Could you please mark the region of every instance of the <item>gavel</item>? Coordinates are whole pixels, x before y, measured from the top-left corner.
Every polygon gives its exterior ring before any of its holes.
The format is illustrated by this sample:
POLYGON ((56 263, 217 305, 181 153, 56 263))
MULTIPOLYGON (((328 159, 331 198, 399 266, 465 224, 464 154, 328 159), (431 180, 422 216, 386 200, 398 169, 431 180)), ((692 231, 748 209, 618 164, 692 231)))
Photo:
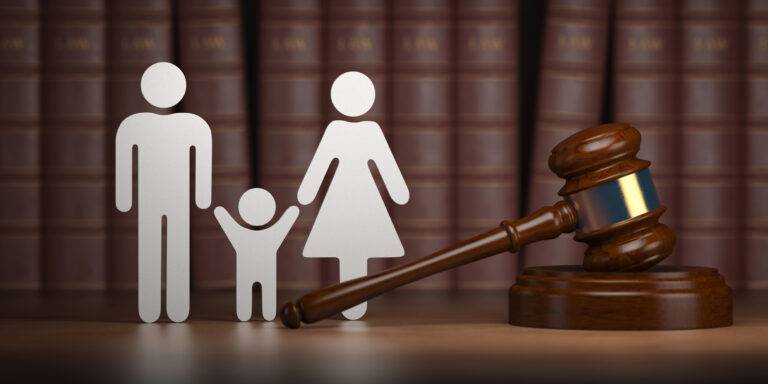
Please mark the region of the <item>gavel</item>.
POLYGON ((626 124, 606 124, 585 129, 570 136, 557 145, 549 158, 549 168, 567 182, 558 193, 564 198, 552 206, 541 208, 532 214, 515 221, 502 221, 499 227, 412 262, 371 275, 347 281, 306 294, 295 302, 287 302, 281 310, 280 316, 284 325, 290 328, 298 328, 302 322, 311 323, 326 318, 393 289, 431 275, 504 252, 518 252, 523 245, 554 238, 564 233, 576 232, 574 239, 588 245, 583 262, 585 271, 611 272, 616 271, 643 271, 660 262, 671 253, 675 242, 674 233, 666 226, 657 221, 667 208, 660 205, 648 168, 651 162, 637 158, 642 136, 636 129, 626 124))

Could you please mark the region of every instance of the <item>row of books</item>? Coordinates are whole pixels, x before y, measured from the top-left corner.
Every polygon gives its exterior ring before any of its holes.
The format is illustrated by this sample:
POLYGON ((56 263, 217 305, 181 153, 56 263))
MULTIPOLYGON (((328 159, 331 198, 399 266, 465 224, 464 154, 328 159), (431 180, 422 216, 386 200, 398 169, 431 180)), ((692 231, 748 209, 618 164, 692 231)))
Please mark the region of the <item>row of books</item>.
MULTIPOLYGON (((259 161, 261 185, 277 194, 279 207, 295 202, 296 191, 325 126, 334 119, 351 120, 334 111, 327 97, 331 82, 341 73, 355 69, 371 76, 376 88, 376 100, 371 111, 358 119, 377 121, 383 128, 410 191, 410 201, 405 205, 389 204, 389 209, 406 251, 404 258, 371 260, 368 273, 393 265, 407 262, 453 244, 458 239, 498 226, 500 219, 519 215, 518 43, 518 1, 308 1, 262 2, 261 13, 259 161)), ((410 287, 429 288, 508 286, 514 278, 517 261, 512 257, 498 257, 418 281, 410 287)), ((301 251, 318 205, 303 208, 299 222, 279 253, 278 262, 291 265, 280 279, 305 284, 313 275, 325 283, 337 280, 335 262, 302 259, 301 251)), ((384 189, 381 196, 389 200, 384 189)))
MULTIPOLYGON (((336 75, 347 70, 360 70, 372 74, 379 94, 374 112, 362 118, 379 121, 389 134, 390 144, 411 189, 412 199, 408 205, 389 208, 406 247, 406 257, 370 265, 374 270, 417 258, 497 225, 499 219, 519 217, 520 195, 527 195, 527 212, 553 203, 563 182, 548 169, 547 158, 556 143, 578 130, 605 121, 630 122, 644 133, 640 156, 649 159, 661 199, 669 209, 662 219, 678 233, 677 249, 666 263, 717 266, 733 286, 768 287, 768 262, 764 261, 768 240, 768 208, 762 198, 768 192, 765 121, 766 107, 762 105, 762 62, 767 54, 766 1, 549 0, 546 5, 542 34, 533 142, 521 142, 519 104, 532 95, 519 93, 520 62, 520 40, 520 4, 515 1, 432 1, 401 2, 359 1, 323 4, 289 3, 262 7, 260 150, 262 183, 280 185, 291 200, 322 127, 337 116, 329 105, 324 91, 336 75), (530 144, 530 155, 521 168, 517 149, 530 144), (289 161, 270 154, 274 150, 297 155, 289 161), (520 181, 523 167, 529 167, 530 179, 520 181)), ((560 239, 527 246, 519 264, 514 257, 497 257, 430 278, 415 286, 473 288, 506 286, 515 277, 517 265, 580 264, 585 246, 564 235, 560 239)), ((311 223, 311 213, 283 256, 314 272, 294 268, 306 277, 319 270, 325 281, 334 281, 333 266, 311 266, 300 258, 301 244, 311 223)))
MULTIPOLYGON (((612 5, 607 1, 550 1, 546 14, 537 117, 533 151, 530 209, 548 203, 562 183, 547 170, 546 159, 551 147, 561 139, 581 128, 599 122, 602 116, 601 105, 607 106, 611 121, 632 123, 644 134, 640 156, 652 161, 651 171, 662 201, 669 209, 661 219, 676 232, 677 248, 666 263, 717 267, 732 286, 768 288, 768 154, 768 79, 768 2, 763 0, 735 1, 670 1, 616 0, 612 5)), ((585 247, 574 247, 573 239, 564 238, 527 247, 525 264, 555 264, 578 263, 585 247)))
MULTIPOLYGON (((196 0, 177 2, 170 0, 140 0, 126 1, 84 0, 53 1, 22 0, 0 2, 0 192, 0 290, 36 289, 69 290, 136 289, 137 274, 137 201, 134 177, 134 209, 129 215, 118 212, 114 205, 114 134, 123 118, 138 112, 173 112, 154 109, 142 98, 139 85, 142 73, 150 64, 160 61, 176 62, 184 69, 188 87, 181 109, 200 115, 212 126, 214 142, 214 205, 232 206, 241 192, 251 185, 251 166, 244 69, 240 1, 196 0)), ((192 218, 193 279, 197 287, 229 286, 234 275, 234 256, 210 211, 195 211, 192 218)))
MULTIPOLYGON (((185 73, 189 83, 181 109, 203 116, 214 131, 214 203, 235 211, 240 194, 253 184, 249 177, 276 197, 279 211, 296 204, 296 192, 326 125, 334 119, 352 120, 332 109, 328 89, 337 74, 356 69, 372 77, 378 94, 372 110, 359 118, 381 124, 411 192, 408 205, 388 205, 406 251, 404 258, 371 260, 369 273, 412 260, 524 214, 523 195, 529 212, 555 202, 562 182, 548 170, 547 159, 553 145, 571 133, 605 120, 631 123, 644 133, 640 156, 648 159, 662 201, 669 209, 661 219, 675 230, 679 241, 670 262, 720 267, 732 286, 768 287, 768 203, 768 157, 759 152, 768 146, 768 107, 762 104, 768 60, 768 1, 548 0, 544 16, 537 87, 520 87, 521 65, 539 59, 520 55, 522 19, 519 1, 493 0, 267 0, 255 3, 236 1, 42 1, 28 0, 1 9, 0 76, 0 287, 4 289, 136 288, 136 216, 118 213, 112 205, 112 138, 119 122, 131 113, 152 110, 142 99, 137 84, 143 70, 154 61, 176 61, 185 73), (535 104, 536 114, 531 144, 522 133, 520 105, 535 104), (248 83, 243 69, 253 74, 254 129, 248 132, 248 83), (243 56, 243 43, 255 35, 247 56, 243 56), (241 20, 254 32, 243 36, 241 20)), ((512 255, 490 258, 413 284, 417 288, 502 288, 511 285, 519 265, 580 264, 584 246, 567 237, 526 247, 521 260, 512 255)), ((235 255, 209 210, 192 209, 192 285, 200 289, 234 286, 235 255)), ((338 280, 338 263, 300 256, 321 200, 302 208, 300 218, 278 253, 278 287, 312 289, 338 280)))

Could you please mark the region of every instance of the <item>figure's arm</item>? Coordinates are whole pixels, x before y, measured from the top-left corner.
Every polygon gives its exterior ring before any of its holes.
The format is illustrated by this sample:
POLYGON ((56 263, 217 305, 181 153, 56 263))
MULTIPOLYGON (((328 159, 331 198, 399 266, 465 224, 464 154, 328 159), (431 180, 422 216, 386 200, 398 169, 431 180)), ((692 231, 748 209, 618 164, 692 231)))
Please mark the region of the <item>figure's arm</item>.
POLYGON ((327 129, 320 142, 311 162, 299 187, 297 194, 297 199, 302 205, 306 205, 312 203, 316 196, 329 167, 331 162, 335 156, 332 146, 333 141, 332 136, 332 122, 327 129))
POLYGON ((200 118, 201 130, 194 145, 196 162, 195 165, 195 198, 196 204, 199 208, 204 209, 208 208, 211 204, 212 184, 212 136, 210 127, 200 118))
POLYGON ((293 226, 298 217, 299 213, 299 208, 295 206, 290 206, 284 213, 281 217, 269 230, 273 230, 277 239, 281 239, 279 243, 282 243, 290 230, 293 226))
POLYGON ((133 146, 134 144, 129 135, 129 128, 124 120, 118 128, 115 140, 115 201, 117 209, 122 212, 126 212, 130 210, 132 206, 132 181, 133 177, 132 162, 133 146))
POLYGON ((233 239, 236 231, 240 226, 224 207, 219 206, 214 209, 214 215, 228 239, 234 245, 233 239))
POLYGON ((390 196, 395 203, 402 205, 408 202, 409 198, 409 191, 405 181, 387 142, 380 128, 377 132, 377 140, 375 144, 375 149, 372 154, 372 159, 376 165, 386 188, 390 196))

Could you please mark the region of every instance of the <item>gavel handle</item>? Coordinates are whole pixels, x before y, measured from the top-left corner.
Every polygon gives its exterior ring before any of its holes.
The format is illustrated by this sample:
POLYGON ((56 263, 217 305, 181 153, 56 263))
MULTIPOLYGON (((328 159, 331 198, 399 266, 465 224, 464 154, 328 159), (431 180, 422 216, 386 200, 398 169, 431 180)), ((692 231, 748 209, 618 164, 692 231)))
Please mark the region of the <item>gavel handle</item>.
POLYGON ((400 286, 431 275, 507 251, 516 252, 524 245, 542 240, 555 238, 561 234, 574 231, 577 226, 577 215, 573 207, 565 201, 561 201, 552 206, 541 208, 532 214, 513 222, 503 221, 500 227, 479 235, 415 261, 371 275, 347 281, 306 294, 294 303, 290 302, 285 304, 280 313, 283 324, 290 328, 298 328, 301 322, 310 323, 326 318, 400 286))

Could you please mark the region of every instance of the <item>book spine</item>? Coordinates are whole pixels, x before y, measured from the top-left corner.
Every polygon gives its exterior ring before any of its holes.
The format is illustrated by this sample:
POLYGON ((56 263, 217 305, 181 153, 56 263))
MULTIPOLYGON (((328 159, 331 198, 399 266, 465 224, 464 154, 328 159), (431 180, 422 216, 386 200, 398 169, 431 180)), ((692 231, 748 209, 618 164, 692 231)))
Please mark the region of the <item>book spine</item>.
MULTIPOLYGON (((108 79, 108 106, 109 130, 113 138, 121 122, 127 117, 135 113, 150 112, 161 114, 170 114, 172 110, 155 108, 143 98, 140 88, 141 76, 148 66, 156 62, 173 62, 172 0, 135 0, 110 2, 108 22, 109 40, 108 79)), ((108 285, 111 290, 137 290, 138 262, 138 211, 137 206, 127 213, 119 212, 115 207, 110 208, 108 240, 108 285)), ((109 202, 114 201, 114 145, 108 145, 110 181, 108 190, 109 202)), ((138 165, 134 163, 133 197, 136 202, 138 180, 137 175, 138 165)))
POLYGON ((676 248, 683 264, 717 267, 732 287, 738 286, 742 272, 740 258, 743 250, 740 232, 743 199, 741 174, 743 145, 741 69, 742 63, 741 50, 741 2, 721 0, 704 3, 686 2, 681 8, 681 106, 681 134, 680 141, 681 165, 679 219, 676 248))
POLYGON ((234 251, 212 213, 213 207, 222 206, 235 215, 240 197, 251 185, 250 176, 250 142, 246 93, 240 0, 186 0, 178 3, 179 62, 187 80, 187 91, 182 102, 182 110, 202 117, 211 128, 213 139, 213 184, 211 209, 192 208, 191 216, 192 284, 195 289, 234 288, 236 263, 234 251))
MULTIPOLYGON (((387 72, 388 68, 388 9, 386 0, 329 0, 327 4, 326 23, 326 33, 324 45, 325 79, 323 87, 323 104, 326 110, 324 128, 333 120, 358 121, 373 121, 379 124, 386 134, 389 126, 388 116, 389 80, 387 72), (376 93, 375 101, 370 111, 356 118, 345 116, 336 111, 329 98, 331 86, 336 77, 347 71, 355 71, 362 72, 372 79, 376 93)), ((375 258, 368 261, 368 274, 376 273, 392 265, 393 260, 386 258, 375 258)), ((337 263, 324 263, 324 284, 331 284, 339 281, 337 263)), ((380 179, 376 178, 382 198, 386 201, 390 199, 380 179)), ((371 173, 378 174, 374 166, 371 173)))
MULTIPOLYGON (((674 2, 659 0, 616 0, 615 5, 615 25, 613 59, 613 121, 630 123, 642 132, 642 144, 638 156, 650 161, 655 185, 662 203, 668 208, 660 220, 674 231, 677 227, 675 218, 678 204, 676 182, 678 173, 677 144, 678 135, 677 122, 678 87, 677 76, 678 31, 676 17, 678 5, 674 2)), ((664 261, 673 264, 677 261, 674 253, 664 261)))
MULTIPOLYGON (((452 2, 448 0, 429 0, 407 1, 393 1, 392 16, 392 51, 390 144, 410 191, 410 200, 406 205, 392 205, 392 216, 405 250, 405 256, 397 260, 398 264, 412 261, 453 244, 452 227, 454 201, 452 175, 453 136, 452 121, 453 98, 452 69, 453 53, 452 28, 452 2)), ((452 286, 453 272, 439 274, 409 285, 410 288, 446 288, 452 286)))
MULTIPOLYGON (((565 182, 557 177, 548 169, 548 158, 553 147, 571 134, 600 122, 603 101, 604 73, 607 51, 609 8, 610 2, 606 0, 550 0, 546 11, 536 124, 533 140, 529 193, 527 208, 530 213, 543 206, 548 206, 559 200, 558 192, 565 182)), ((525 265, 581 264, 586 245, 573 241, 573 234, 526 246, 524 250, 525 265)))
MULTIPOLYGON (((455 133, 456 153, 456 231, 458 239, 466 239, 495 227, 504 219, 516 219, 519 215, 519 171, 518 152, 519 140, 518 117, 518 1, 485 0, 481 1, 462 1, 458 2, 456 48, 457 52, 456 91, 457 128, 455 133)), ((514 280, 517 263, 513 256, 500 256, 473 263, 457 269, 457 282, 459 289, 506 288, 514 280)))
POLYGON ((106 113, 106 2, 99 0, 43 1, 42 6, 42 163, 43 275, 45 289, 54 290, 100 290, 106 288, 106 270, 105 266, 107 207, 107 169, 106 148, 107 144, 106 113))
POLYGON ((747 288, 764 289, 768 288, 768 259, 765 254, 768 247, 768 185, 768 157, 765 152, 768 145, 768 0, 749 0, 747 4, 745 75, 746 96, 745 105, 746 181, 745 179, 746 205, 750 209, 746 210, 745 253, 745 282, 747 288))
MULTIPOLYGON (((285 1, 271 0, 261 2, 260 17, 259 131, 258 135, 259 185, 269 191, 275 197, 279 213, 291 205, 297 205, 297 190, 315 152, 323 129, 324 95, 331 91, 323 89, 322 44, 323 40, 321 2, 293 0, 285 1)), ((300 215, 295 225, 278 251, 278 286, 282 289, 310 289, 320 287, 322 280, 322 259, 303 258, 302 253, 305 242, 317 212, 320 198, 311 204, 300 207, 300 215)))
POLYGON ((41 233, 40 212, 40 89, 40 12, 39 1, 28 0, 13 3, 7 2, 0 3, 0 291, 36 290, 40 288, 41 233))

